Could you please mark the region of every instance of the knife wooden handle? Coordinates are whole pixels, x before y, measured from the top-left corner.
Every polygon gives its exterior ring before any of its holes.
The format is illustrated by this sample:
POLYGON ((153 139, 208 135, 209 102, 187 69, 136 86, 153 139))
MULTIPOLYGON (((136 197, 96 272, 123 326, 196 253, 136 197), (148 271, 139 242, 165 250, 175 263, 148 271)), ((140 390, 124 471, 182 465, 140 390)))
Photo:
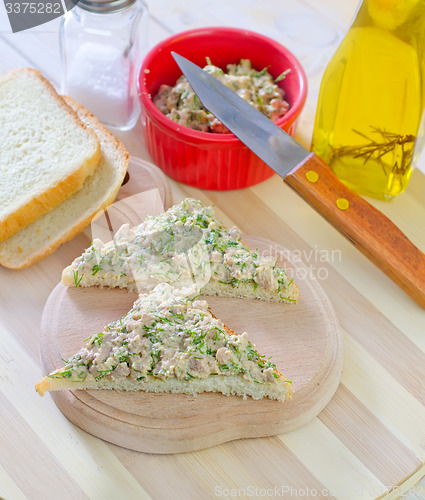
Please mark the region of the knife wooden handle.
POLYGON ((321 215, 336 228, 368 258, 403 290, 422 307, 425 308, 425 256, 400 230, 394 223, 378 210, 346 186, 339 180, 326 163, 315 154, 311 153, 296 171, 289 174, 284 181, 303 198, 321 215))

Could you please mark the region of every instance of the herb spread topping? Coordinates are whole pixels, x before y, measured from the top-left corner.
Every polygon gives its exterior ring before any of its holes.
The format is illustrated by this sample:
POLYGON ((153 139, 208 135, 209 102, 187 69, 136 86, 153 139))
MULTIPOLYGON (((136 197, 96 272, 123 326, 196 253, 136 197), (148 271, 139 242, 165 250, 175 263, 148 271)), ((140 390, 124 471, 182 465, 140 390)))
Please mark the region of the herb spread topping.
POLYGON ((276 265, 276 258, 261 256, 258 251, 252 251, 242 242, 239 230, 235 227, 227 230, 215 216, 213 206, 204 207, 201 202, 190 199, 186 199, 181 203, 172 207, 166 212, 157 216, 148 217, 138 226, 130 228, 128 224, 122 226, 117 232, 113 240, 105 244, 96 238, 90 247, 73 263, 73 281, 75 286, 101 285, 113 281, 116 286, 125 287, 131 290, 151 290, 159 283, 164 282, 178 286, 189 286, 195 283, 207 294, 218 293, 208 287, 217 286, 233 289, 248 286, 251 291, 261 290, 275 294, 278 300, 295 302, 293 280, 288 278, 284 270, 276 265))
POLYGON ((152 292, 139 296, 132 309, 122 318, 109 324, 103 331, 87 339, 83 348, 66 362, 66 366, 48 375, 52 378, 63 378, 82 383, 88 377, 99 381, 104 378, 117 381, 128 378, 134 381, 141 381, 154 378, 166 380, 172 378, 187 380, 204 378, 215 375, 230 376, 239 376, 246 380, 260 384, 273 383, 282 377, 273 363, 258 353, 255 346, 248 339, 247 334, 237 335, 230 331, 222 322, 210 313, 207 302, 199 299, 199 290, 194 286, 177 290, 166 284, 159 284, 152 292))
MULTIPOLYGON (((272 120, 276 121, 286 114, 289 109, 289 103, 284 99, 285 95, 284 90, 279 87, 276 82, 283 80, 290 70, 285 71, 274 80, 266 68, 259 71, 253 69, 250 60, 242 59, 239 64, 227 64, 227 72, 213 65, 207 57, 208 64, 202 69, 212 75, 272 120)), ((204 108, 185 77, 181 76, 174 87, 163 84, 154 99, 154 103, 162 113, 177 123, 198 131, 221 133, 229 133, 229 131, 217 118, 204 108)))

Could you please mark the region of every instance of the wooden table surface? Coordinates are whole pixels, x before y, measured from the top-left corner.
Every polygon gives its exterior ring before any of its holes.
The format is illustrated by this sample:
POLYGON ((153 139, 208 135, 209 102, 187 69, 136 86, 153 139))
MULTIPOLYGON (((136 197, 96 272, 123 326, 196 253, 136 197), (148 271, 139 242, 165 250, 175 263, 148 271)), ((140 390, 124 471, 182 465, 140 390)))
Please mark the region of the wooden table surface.
MULTIPOLYGON (((33 386, 43 375, 39 355, 40 320, 47 297, 59 281, 63 265, 74 257, 68 244, 43 261, 24 271, 0 270, 0 497, 8 500, 93 499, 175 499, 283 497, 358 499, 386 497, 425 498, 425 339, 425 311, 421 309, 275 176, 251 189, 228 192, 207 192, 169 181, 175 201, 189 195, 216 204, 225 223, 238 225, 245 233, 264 237, 298 253, 331 300, 341 325, 345 346, 344 371, 340 387, 321 415, 297 431, 275 437, 235 441, 200 451, 173 455, 152 455, 135 452, 107 443, 75 427, 60 412, 49 395, 40 399, 33 386)), ((326 64, 347 29, 357 7, 357 0, 224 0, 149 0, 150 14, 149 45, 153 45, 170 34, 197 26, 226 25, 257 30, 286 44, 302 61, 310 83, 307 103, 299 122, 298 140, 309 147, 320 80, 326 64)), ((60 71, 56 20, 32 31, 15 34, 8 33, 5 15, 0 5, 0 74, 15 68, 30 66, 40 69, 55 85, 59 83, 60 71)), ((425 249, 425 162, 420 162, 405 193, 390 203, 371 201, 398 225, 421 250, 425 249)), ((133 131, 117 134, 133 156, 148 160, 139 123, 133 131)))

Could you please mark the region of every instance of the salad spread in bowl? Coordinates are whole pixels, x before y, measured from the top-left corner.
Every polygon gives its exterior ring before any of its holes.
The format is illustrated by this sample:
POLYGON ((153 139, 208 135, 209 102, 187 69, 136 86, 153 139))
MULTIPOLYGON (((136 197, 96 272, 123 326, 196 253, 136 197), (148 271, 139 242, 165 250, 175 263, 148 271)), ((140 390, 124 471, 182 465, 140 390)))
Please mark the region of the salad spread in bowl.
MULTIPOLYGON (((219 67, 212 64, 210 59, 206 57, 207 64, 203 69, 235 92, 241 97, 272 120, 276 121, 285 115, 289 109, 289 104, 285 99, 285 91, 277 85, 290 71, 290 67, 274 80, 266 67, 260 71, 253 69, 250 59, 241 59, 238 64, 228 64, 226 73, 219 67)), ((205 109, 190 85, 185 76, 181 75, 174 86, 162 84, 157 94, 154 98, 154 103, 162 113, 177 123, 193 129, 205 132, 226 133, 231 133, 212 113, 205 109)))

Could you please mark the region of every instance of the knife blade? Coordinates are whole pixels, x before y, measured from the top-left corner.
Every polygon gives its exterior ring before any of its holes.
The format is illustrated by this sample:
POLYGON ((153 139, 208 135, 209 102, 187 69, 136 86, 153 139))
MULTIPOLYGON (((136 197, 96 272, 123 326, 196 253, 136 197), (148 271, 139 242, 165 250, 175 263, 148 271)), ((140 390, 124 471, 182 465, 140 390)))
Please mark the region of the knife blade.
POLYGON ((314 153, 310 152, 263 114, 215 78, 187 59, 172 51, 173 57, 194 90, 202 104, 248 147, 277 173, 295 191, 418 304, 425 309, 425 256, 402 232, 391 220, 364 199, 342 183, 323 160, 314 153))

